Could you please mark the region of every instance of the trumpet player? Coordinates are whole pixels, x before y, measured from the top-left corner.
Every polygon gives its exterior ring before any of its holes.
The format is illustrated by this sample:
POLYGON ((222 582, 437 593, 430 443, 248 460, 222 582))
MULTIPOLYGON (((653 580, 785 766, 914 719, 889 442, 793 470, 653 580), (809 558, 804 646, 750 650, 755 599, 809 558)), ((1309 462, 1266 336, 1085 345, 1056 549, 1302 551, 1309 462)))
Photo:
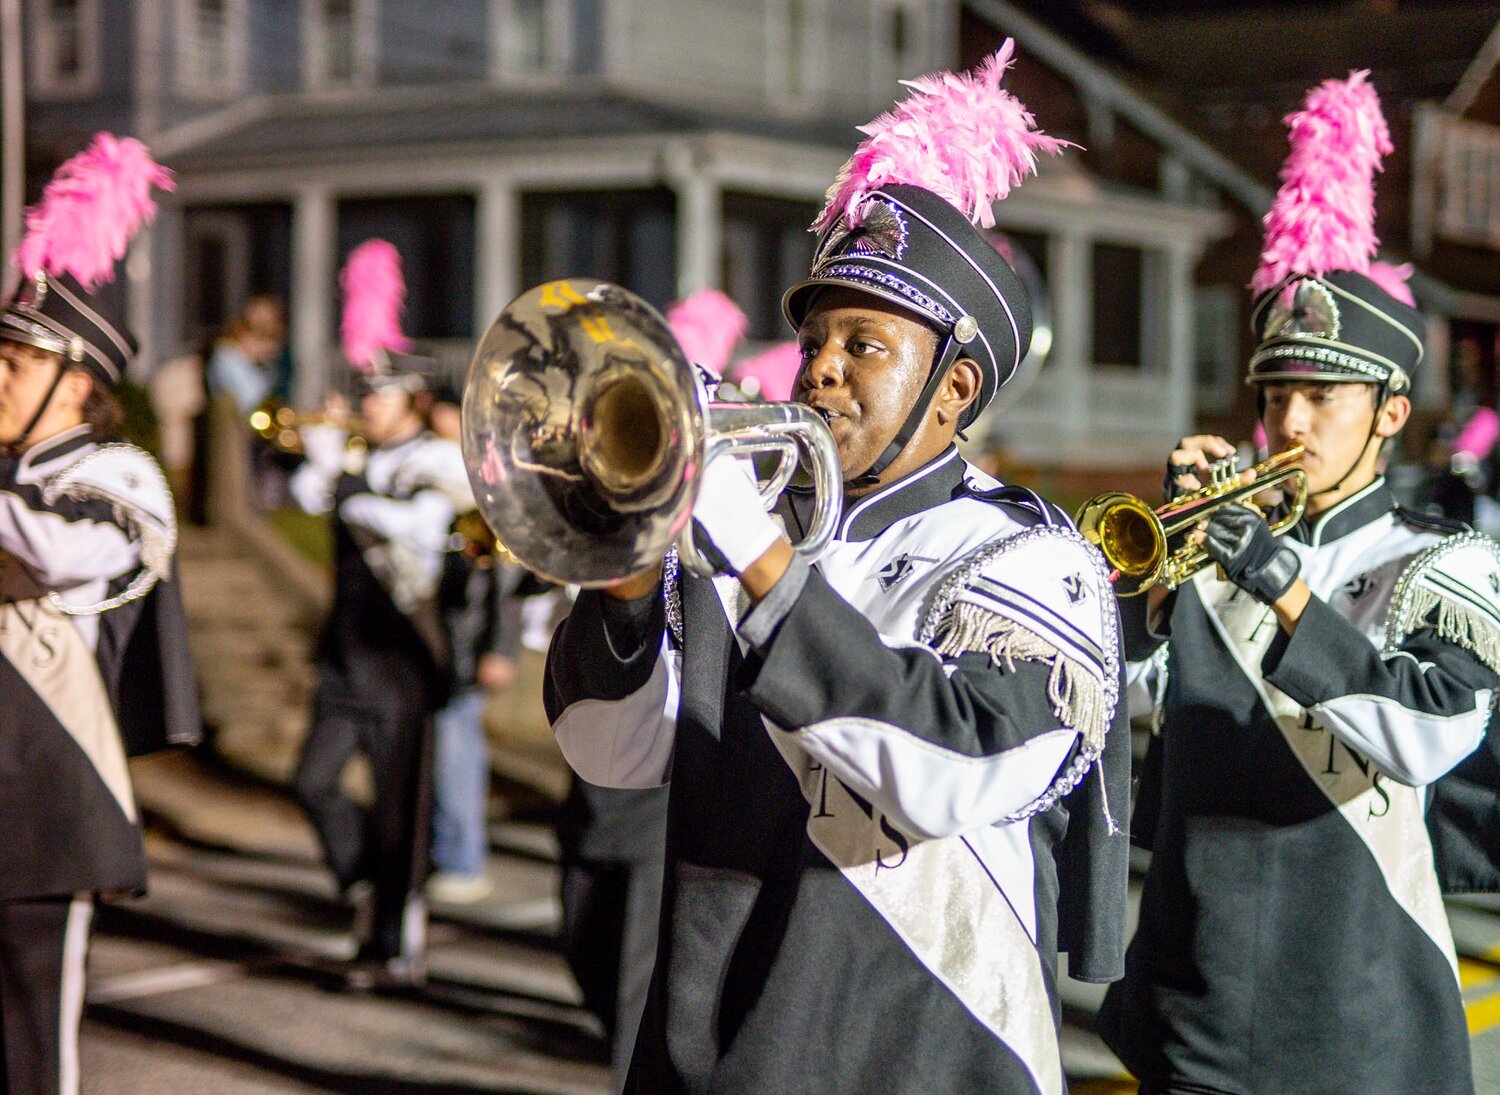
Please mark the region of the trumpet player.
MULTIPOLYGON (((1030 341, 1030 309, 1020 280, 972 221, 1059 146, 998 83, 1010 63, 1010 42, 974 73, 917 81, 910 99, 872 125, 822 213, 812 273, 783 297, 803 354, 795 398, 825 415, 838 450, 847 508, 831 546, 812 567, 801 560, 735 460, 710 462, 693 513, 699 545, 716 556, 723 576, 709 581, 668 564, 579 598, 550 649, 545 699, 560 746, 583 779, 617 788, 670 784, 664 915, 655 973, 626 1091, 948 1091, 1063 1092, 1053 971, 1059 945, 1069 950, 1073 975, 1102 981, 1119 974, 1126 850, 1107 817, 1126 808, 1116 615, 1101 562, 1059 512, 1029 491, 1004 488, 961 459, 953 440, 1017 369, 1030 341), (931 150, 960 130, 977 136, 952 162, 931 150), (875 178, 857 167, 874 161, 890 167, 875 178)), ((793 539, 809 518, 811 498, 789 491, 778 511, 793 539)))
MULTIPOLYGON (((1271 451, 1302 444, 1307 493, 1304 517, 1279 540, 1253 508, 1226 505, 1207 519, 1202 545, 1223 573, 1206 568, 1171 594, 1157 588, 1121 604, 1132 671, 1157 676, 1161 728, 1143 779, 1134 835, 1153 850, 1125 978, 1110 988, 1101 1018, 1101 1032, 1148 1092, 1446 1093, 1472 1090, 1467 1031, 1440 879, 1423 814, 1443 796, 1441 778, 1482 742, 1500 679, 1500 548, 1464 527, 1401 510, 1377 469, 1381 449, 1408 421, 1412 375, 1422 357, 1423 324, 1401 272, 1372 263, 1375 242, 1369 221, 1352 234, 1338 218, 1362 204, 1372 217, 1371 176, 1389 145, 1374 89, 1359 72, 1312 89, 1302 110, 1289 116, 1293 151, 1270 215, 1252 314, 1259 343, 1248 370, 1271 451)), ((1168 459, 1168 493, 1194 489, 1232 448, 1222 437, 1185 438, 1168 459)), ((1480 829, 1457 820, 1454 835, 1477 846, 1480 829)), ((1481 815, 1494 807, 1494 790, 1481 793, 1481 815)))
POLYGON ((436 601, 442 559, 455 513, 455 499, 469 496, 459 448, 428 431, 414 397, 426 388, 435 363, 408 354, 399 327, 400 261, 390 244, 375 239, 356 248, 344 270, 344 354, 355 371, 368 449, 357 464, 351 462, 345 432, 333 424, 311 425, 302 430, 307 461, 292 475, 292 495, 307 512, 330 514, 334 530, 335 597, 318 646, 317 677, 309 733, 294 779, 294 790, 317 831, 329 865, 354 914, 358 951, 349 982, 360 989, 410 985, 423 977, 425 913, 419 890, 426 876, 431 794, 432 718, 445 699, 448 652, 436 601), (350 801, 340 788, 343 769, 356 751, 370 761, 374 796, 368 812, 350 801))

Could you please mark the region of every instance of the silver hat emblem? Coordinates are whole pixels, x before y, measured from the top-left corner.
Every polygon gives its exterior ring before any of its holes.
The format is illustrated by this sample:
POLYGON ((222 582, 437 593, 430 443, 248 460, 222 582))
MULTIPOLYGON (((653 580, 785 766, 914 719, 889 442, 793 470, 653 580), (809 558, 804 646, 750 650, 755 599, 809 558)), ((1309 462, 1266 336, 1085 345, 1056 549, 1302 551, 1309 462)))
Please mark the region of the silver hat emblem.
POLYGON ((1322 282, 1308 277, 1288 285, 1279 292, 1269 308, 1263 339, 1308 337, 1332 340, 1338 338, 1340 331, 1340 314, 1334 295, 1322 282))

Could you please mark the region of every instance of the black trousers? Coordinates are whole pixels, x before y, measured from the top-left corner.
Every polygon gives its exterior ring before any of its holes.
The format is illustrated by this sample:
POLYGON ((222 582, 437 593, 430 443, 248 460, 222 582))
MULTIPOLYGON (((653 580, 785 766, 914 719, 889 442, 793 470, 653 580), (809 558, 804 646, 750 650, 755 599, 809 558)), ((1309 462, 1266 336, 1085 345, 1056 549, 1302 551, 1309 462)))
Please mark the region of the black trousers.
POLYGON ((77 1095, 79 1074, 78 1037, 83 1000, 85 959, 93 905, 91 896, 0 902, 0 1095, 77 1095))
POLYGON ((375 898, 373 933, 362 945, 361 957, 383 960, 398 957, 419 958, 423 949, 420 887, 426 876, 431 809, 432 718, 422 710, 356 710, 315 703, 313 722, 294 779, 294 791, 313 824, 341 890, 363 879, 373 883, 375 898), (374 797, 368 812, 347 798, 339 785, 343 769, 357 750, 365 755, 371 767, 374 797))
POLYGON ((662 859, 643 862, 565 862, 561 880, 562 928, 560 941, 565 958, 583 993, 586 1007, 601 1019, 611 1040, 612 1063, 616 1071, 615 1090, 619 1090, 630 1064, 655 965, 664 870, 662 859))

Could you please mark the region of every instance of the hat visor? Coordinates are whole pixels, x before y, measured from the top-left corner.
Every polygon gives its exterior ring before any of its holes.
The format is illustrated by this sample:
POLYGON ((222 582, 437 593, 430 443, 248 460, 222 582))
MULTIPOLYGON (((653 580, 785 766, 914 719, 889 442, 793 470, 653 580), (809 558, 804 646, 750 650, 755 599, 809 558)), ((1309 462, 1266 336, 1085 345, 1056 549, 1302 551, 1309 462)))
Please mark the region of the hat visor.
POLYGON ((29 319, 9 310, 0 312, 0 340, 15 342, 66 357, 71 352, 68 339, 29 319))

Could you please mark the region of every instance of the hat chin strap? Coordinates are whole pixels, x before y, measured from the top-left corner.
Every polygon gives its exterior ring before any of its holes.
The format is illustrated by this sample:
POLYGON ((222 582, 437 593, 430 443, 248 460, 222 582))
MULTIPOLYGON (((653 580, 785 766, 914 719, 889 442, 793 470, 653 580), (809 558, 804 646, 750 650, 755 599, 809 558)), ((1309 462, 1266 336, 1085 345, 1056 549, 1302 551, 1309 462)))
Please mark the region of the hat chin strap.
POLYGON ((951 333, 944 336, 935 358, 934 366, 925 385, 893 439, 867 470, 863 474, 846 481, 846 487, 860 488, 876 485, 880 476, 897 458, 920 427, 947 372, 957 358, 963 346, 951 333))
POLYGON ((22 450, 28 442, 32 433, 49 407, 54 396, 67 369, 67 365, 59 359, 56 372, 40 404, 18 436, 6 444, 7 448, 18 452, 22 450))

